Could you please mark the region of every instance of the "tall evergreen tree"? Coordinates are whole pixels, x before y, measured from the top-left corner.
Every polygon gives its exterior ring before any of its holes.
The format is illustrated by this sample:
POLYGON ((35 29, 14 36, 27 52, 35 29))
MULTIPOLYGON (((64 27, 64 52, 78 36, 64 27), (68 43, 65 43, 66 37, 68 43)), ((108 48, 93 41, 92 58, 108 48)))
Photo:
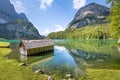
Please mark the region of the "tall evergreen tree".
POLYGON ((111 36, 114 38, 119 38, 120 40, 120 0, 107 0, 107 3, 108 1, 111 5, 110 14, 108 18, 110 21, 110 26, 111 36))

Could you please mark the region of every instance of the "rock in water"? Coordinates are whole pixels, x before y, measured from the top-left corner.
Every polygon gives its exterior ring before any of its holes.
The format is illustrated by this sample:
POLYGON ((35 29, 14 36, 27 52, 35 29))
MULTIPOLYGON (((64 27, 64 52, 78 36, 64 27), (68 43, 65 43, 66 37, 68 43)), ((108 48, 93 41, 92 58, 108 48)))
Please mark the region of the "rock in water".
POLYGON ((55 80, 51 77, 53 76, 48 75, 48 80, 55 80))
POLYGON ((105 6, 98 4, 94 3, 90 3, 92 4, 89 4, 79 9, 74 18, 69 24, 67 28, 68 29, 73 28, 71 29, 75 28, 79 28, 87 25, 97 24, 104 23, 104 21, 109 14, 110 12, 109 13, 109 8, 105 6))
POLYGON ((20 63, 19 66, 26 66, 28 65, 24 63, 20 63))
POLYGON ((66 77, 70 78, 71 76, 72 78, 72 74, 68 73, 67 72, 66 77))
POLYGON ((11 39, 36 39, 41 38, 41 37, 38 31, 34 26, 27 18, 25 14, 23 13, 18 14, 15 10, 13 5, 11 4, 9 0, 0 0, 0 38, 11 39))
POLYGON ((36 70, 34 73, 38 74, 39 73, 43 74, 44 72, 43 71, 39 69, 40 70, 36 70))

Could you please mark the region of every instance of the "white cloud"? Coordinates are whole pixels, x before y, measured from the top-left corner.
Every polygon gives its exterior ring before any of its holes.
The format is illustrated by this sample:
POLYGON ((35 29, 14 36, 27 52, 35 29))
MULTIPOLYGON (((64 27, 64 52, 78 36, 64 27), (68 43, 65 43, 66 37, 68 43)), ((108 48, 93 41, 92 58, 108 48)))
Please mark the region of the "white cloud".
POLYGON ((46 29, 40 34, 43 35, 47 36, 51 31, 50 29, 46 29))
POLYGON ((16 1, 14 1, 10 0, 12 4, 13 4, 16 11, 16 12, 21 13, 22 11, 22 13, 26 12, 26 8, 24 7, 22 2, 18 0, 16 1))
POLYGON ((85 6, 86 2, 86 0, 73 0, 73 5, 74 9, 78 9, 84 6, 85 6))
POLYGON ((51 6, 54 0, 40 0, 40 9, 44 10, 48 7, 52 7, 51 6))
POLYGON ((62 26, 60 25, 55 25, 54 24, 55 28, 54 32, 62 31, 66 29, 62 26))
POLYGON ((48 28, 44 30, 41 34, 46 36, 50 33, 53 32, 64 31, 65 29, 63 26, 59 25, 54 25, 54 29, 50 29, 48 28))

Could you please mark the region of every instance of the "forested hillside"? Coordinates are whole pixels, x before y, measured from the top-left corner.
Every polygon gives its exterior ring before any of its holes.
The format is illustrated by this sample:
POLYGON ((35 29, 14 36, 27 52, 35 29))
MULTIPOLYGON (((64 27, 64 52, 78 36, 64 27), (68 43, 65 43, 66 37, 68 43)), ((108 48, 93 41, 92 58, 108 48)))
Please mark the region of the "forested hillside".
POLYGON ((98 25, 93 25, 80 28, 74 29, 68 29, 64 31, 50 33, 47 37, 47 38, 56 39, 107 39, 111 37, 110 34, 110 29, 108 24, 100 24, 98 25))

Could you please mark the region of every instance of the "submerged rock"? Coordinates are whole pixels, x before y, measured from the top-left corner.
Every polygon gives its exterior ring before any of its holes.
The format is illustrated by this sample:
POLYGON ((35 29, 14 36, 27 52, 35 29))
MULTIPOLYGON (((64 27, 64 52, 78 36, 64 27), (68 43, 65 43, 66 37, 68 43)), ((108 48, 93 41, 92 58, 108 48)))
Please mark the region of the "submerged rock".
POLYGON ((71 78, 70 78, 67 80, 76 80, 71 78))
POLYGON ((72 74, 68 73, 67 72, 66 77, 70 78, 71 76, 72 78, 72 74))
POLYGON ((39 69, 40 70, 36 70, 34 73, 38 74, 39 73, 43 74, 44 72, 43 71, 39 69))
POLYGON ((26 66, 28 65, 24 63, 20 63, 19 66, 26 66))
POLYGON ((52 76, 48 75, 48 80, 54 80, 52 76))

